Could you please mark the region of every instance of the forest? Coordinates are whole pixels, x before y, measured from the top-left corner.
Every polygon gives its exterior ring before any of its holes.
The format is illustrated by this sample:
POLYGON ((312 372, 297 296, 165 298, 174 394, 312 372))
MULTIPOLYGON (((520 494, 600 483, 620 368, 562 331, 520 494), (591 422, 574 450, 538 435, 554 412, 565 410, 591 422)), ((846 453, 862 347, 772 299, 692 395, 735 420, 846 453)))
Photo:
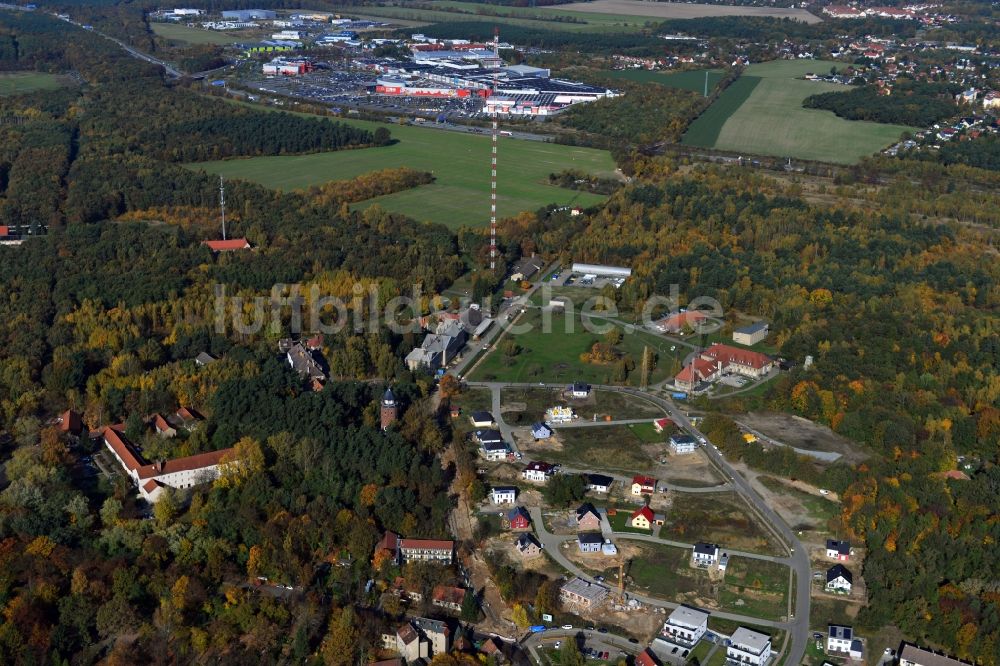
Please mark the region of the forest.
MULTIPOLYGON (((781 355, 800 365, 771 383, 765 395, 731 397, 724 406, 728 411, 767 410, 790 412, 830 426, 836 432, 863 444, 875 456, 864 465, 818 477, 794 457, 778 458, 747 450, 748 462, 822 482, 844 492, 844 531, 868 546, 864 575, 871 592, 859 626, 872 630, 892 622, 909 636, 965 657, 990 655, 986 663, 996 663, 1000 634, 1000 601, 984 573, 1000 528, 996 520, 997 463, 1000 458, 1000 347, 995 314, 1000 304, 1000 262, 981 234, 899 213, 892 194, 874 196, 864 207, 849 209, 812 206, 798 196, 794 187, 752 172, 700 165, 682 174, 666 160, 638 158, 633 165, 636 182, 613 195, 604 207, 572 222, 542 213, 513 220, 501 232, 509 240, 531 235, 540 252, 568 260, 632 266, 634 277, 616 292, 619 312, 637 313, 651 296, 679 287, 682 306, 699 295, 717 299, 727 313, 752 313, 770 320, 781 355), (966 481, 947 481, 940 473, 955 469, 958 455, 985 466, 966 481), (807 353, 816 359, 809 371, 800 367, 807 353)), ((727 430, 721 425, 715 434, 724 445, 727 430)))
POLYGON ((841 117, 851 120, 863 120, 881 123, 928 127, 939 121, 953 116, 960 111, 953 98, 961 86, 902 80, 896 83, 889 95, 882 94, 877 86, 871 85, 858 86, 845 92, 831 92, 808 96, 803 102, 803 107, 828 110, 841 117))

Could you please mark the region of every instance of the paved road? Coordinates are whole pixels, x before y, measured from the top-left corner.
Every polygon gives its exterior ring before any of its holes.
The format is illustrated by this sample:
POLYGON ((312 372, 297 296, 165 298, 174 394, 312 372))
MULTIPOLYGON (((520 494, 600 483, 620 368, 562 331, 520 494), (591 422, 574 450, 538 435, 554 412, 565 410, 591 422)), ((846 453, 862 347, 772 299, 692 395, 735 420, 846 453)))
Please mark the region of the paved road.
MULTIPOLYGON (((167 75, 172 78, 180 78, 184 74, 166 62, 142 52, 132 47, 118 39, 91 28, 90 27, 89 31, 115 43, 132 56, 150 63, 163 67, 167 75)), ((77 26, 83 28, 83 24, 71 19, 62 19, 67 22, 77 26)), ((54 12, 52 16, 57 16, 54 12)))
POLYGON ((537 664, 543 663, 539 657, 537 650, 543 647, 552 647, 554 642, 559 641, 564 643, 568 640, 582 638, 585 646, 589 646, 597 650, 611 652, 610 661, 615 662, 619 652, 634 654, 642 650, 641 644, 631 642, 625 637, 609 633, 603 633, 582 628, 564 629, 560 627, 555 627, 542 632, 527 635, 520 643, 531 653, 537 664))

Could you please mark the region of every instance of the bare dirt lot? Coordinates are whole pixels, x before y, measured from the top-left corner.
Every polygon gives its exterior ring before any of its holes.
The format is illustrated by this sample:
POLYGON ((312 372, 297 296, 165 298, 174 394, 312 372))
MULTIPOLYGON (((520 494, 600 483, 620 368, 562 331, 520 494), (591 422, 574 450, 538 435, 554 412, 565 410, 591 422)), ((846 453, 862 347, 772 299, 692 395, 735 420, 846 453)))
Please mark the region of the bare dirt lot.
POLYGON ((745 423, 752 428, 775 440, 794 447, 807 450, 840 453, 844 462, 857 463, 867 458, 868 454, 857 444, 837 434, 827 427, 804 418, 787 414, 752 412, 737 417, 738 421, 745 423))
POLYGON ((703 449, 699 448, 693 454, 667 455, 666 462, 659 474, 659 480, 681 486, 700 487, 705 487, 717 485, 725 481, 709 462, 703 449))
POLYGON ((704 17, 729 16, 740 16, 790 18, 809 23, 819 23, 821 19, 803 9, 696 4, 665 2, 645 2, 637 0, 596 0, 592 2, 581 2, 558 6, 559 10, 595 13, 646 16, 664 19, 688 19, 704 17))

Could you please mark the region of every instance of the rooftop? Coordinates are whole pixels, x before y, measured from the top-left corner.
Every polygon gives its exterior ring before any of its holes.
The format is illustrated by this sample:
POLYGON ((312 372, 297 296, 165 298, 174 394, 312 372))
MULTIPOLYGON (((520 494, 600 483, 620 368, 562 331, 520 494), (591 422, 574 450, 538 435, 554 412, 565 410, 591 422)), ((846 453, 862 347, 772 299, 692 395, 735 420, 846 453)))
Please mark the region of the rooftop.
POLYGON ((682 605, 672 611, 667 620, 669 624, 689 626, 701 626, 707 622, 710 613, 696 608, 682 605))
POLYGON ((770 643, 770 636, 740 626, 731 636, 731 643, 737 646, 747 648, 750 652, 759 653, 770 643))

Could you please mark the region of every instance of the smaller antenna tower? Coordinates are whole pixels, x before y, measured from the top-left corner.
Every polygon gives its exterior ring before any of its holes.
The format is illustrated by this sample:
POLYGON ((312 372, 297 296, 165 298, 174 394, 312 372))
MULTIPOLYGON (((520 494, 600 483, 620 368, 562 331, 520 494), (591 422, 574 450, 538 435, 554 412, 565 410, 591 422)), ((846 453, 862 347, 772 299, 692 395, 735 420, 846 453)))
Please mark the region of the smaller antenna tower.
POLYGON ((222 240, 226 240, 225 206, 224 178, 220 175, 220 204, 221 212, 222 234, 222 240))

